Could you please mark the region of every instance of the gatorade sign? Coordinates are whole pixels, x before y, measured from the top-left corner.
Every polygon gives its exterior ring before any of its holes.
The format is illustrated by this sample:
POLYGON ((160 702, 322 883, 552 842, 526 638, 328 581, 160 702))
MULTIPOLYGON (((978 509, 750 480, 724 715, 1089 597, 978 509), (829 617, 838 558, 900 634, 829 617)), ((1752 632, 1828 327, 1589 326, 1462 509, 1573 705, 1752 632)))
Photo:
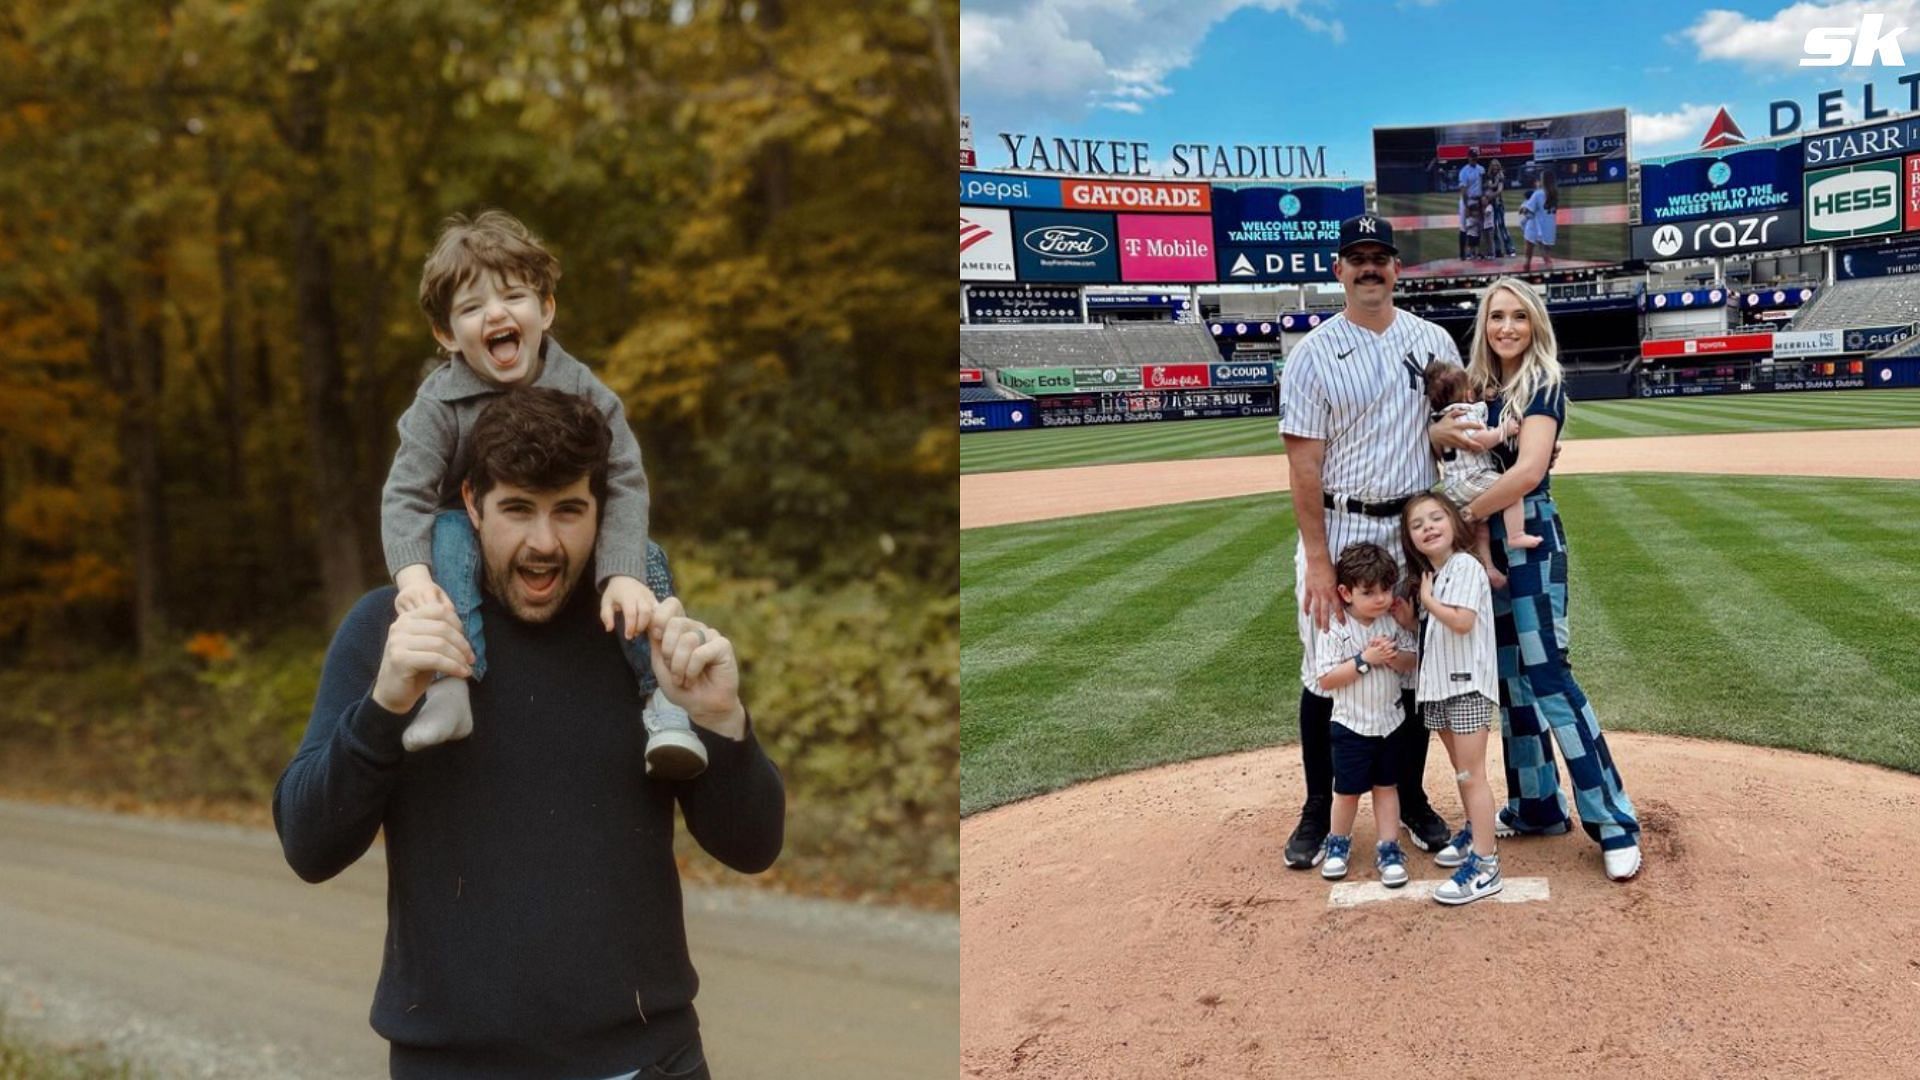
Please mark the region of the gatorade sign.
POLYGON ((1807 172, 1805 179, 1805 239, 1810 243, 1900 232, 1902 220, 1902 161, 1895 159, 1807 172))

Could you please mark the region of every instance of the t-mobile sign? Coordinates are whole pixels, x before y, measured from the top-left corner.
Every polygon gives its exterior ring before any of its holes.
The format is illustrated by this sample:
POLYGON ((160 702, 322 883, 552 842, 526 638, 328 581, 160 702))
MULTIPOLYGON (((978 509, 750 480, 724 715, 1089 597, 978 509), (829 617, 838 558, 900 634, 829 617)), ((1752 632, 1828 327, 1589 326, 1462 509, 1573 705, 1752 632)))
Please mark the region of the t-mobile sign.
POLYGON ((1213 256, 1212 218, 1204 215, 1168 215, 1120 214, 1117 219, 1122 280, 1133 283, 1213 282, 1216 274, 1213 256))

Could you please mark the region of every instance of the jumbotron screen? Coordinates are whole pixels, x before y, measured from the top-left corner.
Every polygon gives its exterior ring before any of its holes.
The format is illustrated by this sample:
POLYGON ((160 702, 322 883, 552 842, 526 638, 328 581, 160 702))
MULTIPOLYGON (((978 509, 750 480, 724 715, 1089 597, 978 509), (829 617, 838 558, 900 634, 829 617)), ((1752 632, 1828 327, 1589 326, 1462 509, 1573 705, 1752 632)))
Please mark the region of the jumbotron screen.
POLYGON ((1373 130, 1378 212, 1392 223, 1406 276, 1482 275, 1522 271, 1530 237, 1535 251, 1531 269, 1575 269, 1619 264, 1629 257, 1627 112, 1616 109, 1550 117, 1373 130))

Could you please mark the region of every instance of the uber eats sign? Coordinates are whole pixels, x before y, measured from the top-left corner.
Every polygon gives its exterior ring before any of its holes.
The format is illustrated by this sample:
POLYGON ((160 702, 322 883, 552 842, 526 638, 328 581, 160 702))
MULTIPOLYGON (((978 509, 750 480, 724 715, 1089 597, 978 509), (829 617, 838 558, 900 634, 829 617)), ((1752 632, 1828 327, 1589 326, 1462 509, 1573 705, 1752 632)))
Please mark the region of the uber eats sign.
POLYGON ((1824 170, 1809 170, 1805 175, 1805 237, 1808 242, 1837 240, 1899 232, 1901 227, 1901 164, 1898 158, 1824 170))

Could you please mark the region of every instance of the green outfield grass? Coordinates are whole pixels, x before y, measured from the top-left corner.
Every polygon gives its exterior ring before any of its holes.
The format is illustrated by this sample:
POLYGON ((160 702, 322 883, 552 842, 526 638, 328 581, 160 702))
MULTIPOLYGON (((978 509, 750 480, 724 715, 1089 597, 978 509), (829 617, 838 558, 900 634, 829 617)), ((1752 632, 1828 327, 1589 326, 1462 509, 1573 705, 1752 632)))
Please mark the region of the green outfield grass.
MULTIPOLYGON (((1620 475, 1560 477, 1554 485, 1570 538, 1573 664, 1607 729, 1670 733, 1823 753, 1920 773, 1920 726, 1913 725, 1911 703, 1919 699, 1920 563, 1912 558, 1912 521, 1920 520, 1920 483, 1886 481, 1620 475)), ((1294 740, 1299 683, 1292 580, 1293 521, 1285 500, 1270 495, 963 532, 962 536, 962 812, 969 813, 1099 776, 1294 740)), ((1631 759, 1621 764, 1632 791, 1631 759)))
MULTIPOLYGON (((1920 427, 1920 389, 1753 395, 1709 398, 1575 402, 1569 411, 1568 439, 1741 432, 1908 427, 1920 427)), ((968 435, 960 439, 962 473, 1054 468, 1065 466, 1283 453, 1273 417, 1070 429, 1052 429, 968 435)))

